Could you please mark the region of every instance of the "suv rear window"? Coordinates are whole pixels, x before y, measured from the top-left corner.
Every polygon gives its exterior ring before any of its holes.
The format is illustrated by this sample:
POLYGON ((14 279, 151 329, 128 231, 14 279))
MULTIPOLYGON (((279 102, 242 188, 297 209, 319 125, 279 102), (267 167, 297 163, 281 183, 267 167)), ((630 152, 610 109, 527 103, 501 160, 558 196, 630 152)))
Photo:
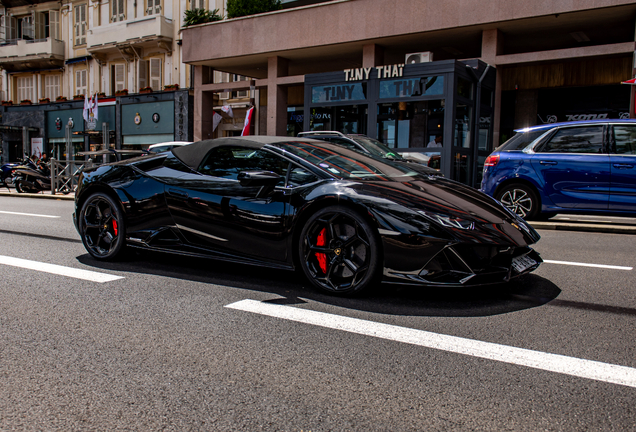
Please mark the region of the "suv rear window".
POLYGON ((518 133, 494 150, 498 152, 509 151, 522 150, 539 137, 544 134, 548 130, 541 130, 537 131, 533 131, 518 133))

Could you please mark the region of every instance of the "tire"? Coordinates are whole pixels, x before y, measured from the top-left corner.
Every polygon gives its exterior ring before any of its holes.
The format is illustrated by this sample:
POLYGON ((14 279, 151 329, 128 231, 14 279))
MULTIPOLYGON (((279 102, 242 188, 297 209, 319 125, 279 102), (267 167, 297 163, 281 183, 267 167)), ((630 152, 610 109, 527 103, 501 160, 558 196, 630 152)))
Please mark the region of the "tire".
POLYGON ((113 260, 122 255, 125 245, 125 222, 123 212, 120 205, 108 195, 100 192, 90 195, 84 203, 80 212, 78 220, 78 225, 81 238, 86 249, 93 258, 101 260, 113 260))
POLYGON ((331 294, 357 294, 376 282, 378 273, 381 267, 379 241, 377 233, 357 212, 343 206, 330 206, 320 210, 308 219, 301 232, 298 249, 300 265, 305 275, 316 288, 331 294))
POLYGON ((540 202, 536 193, 531 187, 523 184, 517 183, 505 187, 499 191, 496 197, 503 205, 519 216, 527 220, 535 219, 538 215, 540 211, 540 202))
POLYGON ((14 185, 16 190, 16 192, 21 193, 25 193, 25 191, 22 185, 22 182, 20 181, 16 181, 14 185))

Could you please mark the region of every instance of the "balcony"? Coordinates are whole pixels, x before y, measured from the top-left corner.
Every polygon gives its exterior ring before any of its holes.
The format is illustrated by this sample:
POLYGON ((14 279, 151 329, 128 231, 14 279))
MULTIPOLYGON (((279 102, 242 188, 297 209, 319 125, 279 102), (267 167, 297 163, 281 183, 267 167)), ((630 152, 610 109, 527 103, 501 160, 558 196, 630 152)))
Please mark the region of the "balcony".
POLYGON ((32 70, 58 68, 64 66, 64 42, 51 38, 44 39, 28 40, 20 39, 6 40, 0 46, 0 67, 10 72, 15 72, 32 70))
POLYGON ((96 55, 132 46, 136 48, 141 48, 153 46, 158 46, 167 51, 172 51, 172 44, 174 28, 173 21, 160 15, 155 15, 133 20, 117 22, 89 29, 87 33, 87 49, 91 54, 96 55))

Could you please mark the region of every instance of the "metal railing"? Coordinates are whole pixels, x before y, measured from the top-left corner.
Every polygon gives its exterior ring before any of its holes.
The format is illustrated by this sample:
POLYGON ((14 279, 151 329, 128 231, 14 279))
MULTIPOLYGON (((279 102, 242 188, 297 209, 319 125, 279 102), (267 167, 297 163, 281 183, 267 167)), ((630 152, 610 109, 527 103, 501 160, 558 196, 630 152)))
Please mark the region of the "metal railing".
POLYGON ((50 163, 51 175, 51 194, 61 193, 65 194, 76 191, 79 176, 83 169, 92 167, 94 164, 92 160, 88 159, 87 161, 65 160, 61 160, 51 159, 50 163))

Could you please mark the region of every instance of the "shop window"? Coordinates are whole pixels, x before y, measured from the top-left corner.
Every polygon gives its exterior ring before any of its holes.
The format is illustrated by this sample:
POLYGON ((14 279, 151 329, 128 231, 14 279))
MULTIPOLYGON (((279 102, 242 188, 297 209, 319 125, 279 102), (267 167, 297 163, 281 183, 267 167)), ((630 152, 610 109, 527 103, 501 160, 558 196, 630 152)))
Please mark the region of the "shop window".
POLYGON ((126 17, 126 4, 125 0, 111 0, 111 22, 125 21, 126 17))
POLYGON ((88 90, 87 87, 87 69, 81 69, 75 71, 75 95, 86 95, 88 90))
POLYGON ((145 10, 146 15, 157 15, 161 14, 162 7, 161 4, 161 0, 146 0, 146 12, 145 10))
POLYGON ((152 58, 148 60, 143 60, 139 62, 139 88, 150 87, 156 91, 162 89, 162 59, 158 58, 152 58))
POLYGON ((19 101, 28 100, 33 101, 34 97, 34 87, 33 76, 25 76, 19 77, 16 80, 17 100, 19 101))
POLYGON ((463 97, 467 99, 473 99, 473 83, 470 81, 460 77, 458 77, 457 82, 457 95, 463 97))
POLYGON ((87 22, 86 17, 86 4, 82 4, 74 6, 74 46, 85 45, 86 43, 87 22))
POLYGON ((126 75, 125 64, 112 64, 111 67, 111 91, 113 94, 118 91, 126 89, 126 75))
POLYGON ((472 107, 465 105, 458 104, 456 108, 455 131, 455 141, 454 145, 458 147, 469 148, 471 147, 471 129, 472 107))
POLYGON ((44 75, 44 97, 47 98, 54 102, 56 98, 61 95, 60 90, 60 83, 61 75, 44 75))
POLYGON ((367 128, 366 122, 367 116, 367 105, 349 105, 347 106, 325 107, 317 107, 311 109, 310 126, 309 131, 331 131, 335 130, 347 134, 367 134, 367 128))

